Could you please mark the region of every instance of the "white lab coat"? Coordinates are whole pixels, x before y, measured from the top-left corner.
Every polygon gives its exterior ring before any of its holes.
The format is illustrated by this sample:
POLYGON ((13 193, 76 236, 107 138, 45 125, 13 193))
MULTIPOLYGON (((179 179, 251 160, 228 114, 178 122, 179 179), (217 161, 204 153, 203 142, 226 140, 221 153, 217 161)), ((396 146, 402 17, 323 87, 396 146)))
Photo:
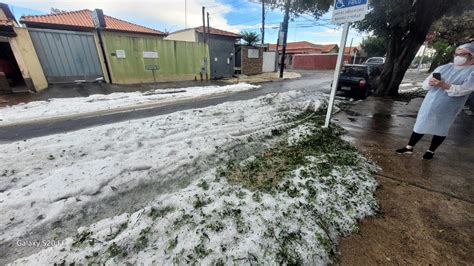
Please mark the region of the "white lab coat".
POLYGON ((448 91, 441 88, 428 86, 429 79, 432 78, 432 73, 423 83, 423 89, 429 90, 420 108, 414 128, 414 132, 421 134, 428 134, 442 136, 447 136, 450 128, 455 119, 462 109, 469 96, 474 90, 474 65, 463 67, 454 66, 452 63, 438 67, 434 72, 441 73, 441 78, 446 82, 452 85, 448 91))

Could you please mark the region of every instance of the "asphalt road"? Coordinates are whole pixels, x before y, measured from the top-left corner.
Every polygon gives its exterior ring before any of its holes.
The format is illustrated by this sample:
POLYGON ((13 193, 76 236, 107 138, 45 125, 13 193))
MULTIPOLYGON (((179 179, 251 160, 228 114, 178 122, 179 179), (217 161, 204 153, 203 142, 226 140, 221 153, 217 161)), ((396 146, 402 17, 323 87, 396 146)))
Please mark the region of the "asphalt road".
POLYGON ((301 90, 312 91, 316 93, 329 93, 333 72, 303 72, 303 77, 298 79, 263 83, 261 89, 231 94, 215 98, 211 98, 196 100, 190 102, 180 103, 146 109, 134 110, 127 112, 116 113, 91 117, 78 118, 59 121, 21 125, 0 127, 0 142, 9 142, 28 139, 43 136, 72 131, 95 126, 131 120, 169 114, 171 113, 190 109, 203 108, 220 104, 226 102, 245 100, 251 99, 268 94, 278 92, 297 91, 301 90))

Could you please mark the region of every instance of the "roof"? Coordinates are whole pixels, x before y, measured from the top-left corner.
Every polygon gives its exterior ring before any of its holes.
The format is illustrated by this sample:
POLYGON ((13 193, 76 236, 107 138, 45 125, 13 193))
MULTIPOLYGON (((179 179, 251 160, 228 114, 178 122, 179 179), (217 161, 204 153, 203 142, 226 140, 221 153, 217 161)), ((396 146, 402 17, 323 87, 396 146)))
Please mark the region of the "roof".
MULTIPOLYGON (((210 34, 216 35, 227 36, 236 38, 240 38, 243 37, 239 34, 238 34, 231 32, 218 29, 211 27, 210 28, 210 34)), ((194 30, 200 33, 203 33, 203 26, 199 26, 199 27, 192 28, 188 28, 180 30, 171 33, 169 34, 173 34, 190 30, 194 30)))
MULTIPOLYGON (((5 15, 9 21, 17 22, 16 21, 16 20, 13 14, 7 4, 1 3, 0 4, 0 9, 2 9, 5 15)), ((4 21, 6 20, 2 20, 2 24, 4 21)))
MULTIPOLYGON (((242 35, 231 32, 218 29, 211 27, 209 27, 210 31, 209 33, 215 35, 227 36, 237 38, 241 38, 241 36, 242 35)), ((196 27, 195 30, 200 33, 203 33, 203 26, 198 26, 200 27, 196 27)), ((207 32, 207 29, 206 30, 207 32)))
POLYGON ((355 53, 355 52, 361 50, 357 47, 347 47, 344 49, 344 53, 346 54, 350 54, 355 53))
POLYGON ((323 53, 327 53, 334 49, 338 49, 338 45, 336 44, 327 44, 325 45, 318 45, 323 51, 323 53))
MULTIPOLYGON (((319 45, 306 41, 300 41, 298 42, 288 42, 286 48, 289 49, 296 49, 313 48, 320 48, 319 45)), ((270 44, 269 47, 271 49, 276 49, 276 44, 270 44)))
MULTIPOLYGON (((334 48, 338 48, 337 44, 330 44, 324 45, 316 44, 306 41, 301 41, 297 42, 289 42, 288 41, 286 50, 291 50, 312 49, 318 49, 322 51, 323 53, 327 53, 334 49, 334 48)), ((275 50, 276 48, 276 44, 270 44, 268 49, 275 50)))
MULTIPOLYGON (((26 16, 20 17, 20 22, 30 26, 38 25, 65 26, 89 29, 93 29, 94 27, 92 16, 92 11, 87 9, 67 12, 62 12, 54 14, 26 16)), ((166 33, 153 29, 142 26, 105 15, 106 26, 106 30, 122 31, 127 32, 141 33, 165 36, 166 33)))
POLYGON ((0 20, 0 26, 13 26, 13 23, 11 21, 5 20, 0 20))

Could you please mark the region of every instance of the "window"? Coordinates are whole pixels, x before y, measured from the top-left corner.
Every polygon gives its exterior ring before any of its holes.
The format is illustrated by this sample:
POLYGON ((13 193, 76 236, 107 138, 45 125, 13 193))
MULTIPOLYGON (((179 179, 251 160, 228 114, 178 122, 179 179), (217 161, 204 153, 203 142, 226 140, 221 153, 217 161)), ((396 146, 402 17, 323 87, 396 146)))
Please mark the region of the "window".
POLYGON ((352 67, 343 67, 342 70, 341 74, 345 75, 346 76, 361 77, 365 76, 366 70, 366 68, 364 67, 356 67, 350 66, 352 67))

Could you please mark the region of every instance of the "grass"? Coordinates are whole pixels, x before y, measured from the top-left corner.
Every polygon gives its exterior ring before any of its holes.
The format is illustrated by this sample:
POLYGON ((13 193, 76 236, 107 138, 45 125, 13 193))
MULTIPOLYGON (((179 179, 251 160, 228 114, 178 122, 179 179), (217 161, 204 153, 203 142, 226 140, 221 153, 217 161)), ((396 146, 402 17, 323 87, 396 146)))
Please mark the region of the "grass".
POLYGON ((362 167, 357 150, 347 142, 343 141, 340 137, 343 133, 343 129, 337 127, 321 128, 323 121, 323 116, 310 112, 306 112, 295 118, 295 125, 301 124, 297 122, 303 120, 305 124, 309 124, 313 126, 313 132, 301 140, 295 145, 290 145, 283 141, 275 147, 266 151, 255 157, 255 159, 243 165, 238 163, 232 162, 228 163, 227 168, 220 171, 220 175, 226 177, 231 184, 240 185, 253 191, 258 191, 271 192, 281 183, 282 179, 292 171, 301 166, 308 164, 308 157, 326 157, 326 161, 318 162, 316 171, 323 176, 329 176, 335 166, 341 166, 362 167))
POLYGON ((150 217, 154 220, 164 217, 167 214, 175 210, 173 209, 175 208, 168 206, 161 208, 152 207, 150 213, 149 212, 149 217, 150 217))
MULTIPOLYGON (((356 214, 362 208, 375 208, 371 181, 365 183, 373 169, 354 147, 340 138, 344 130, 336 126, 322 128, 325 110, 315 112, 308 111, 287 120, 289 127, 271 130, 270 135, 281 137, 281 142, 242 162, 232 161, 217 170, 215 175, 200 178, 196 181, 197 189, 179 194, 179 204, 174 205, 176 198, 166 203, 166 199, 158 206, 152 207, 142 222, 148 223, 144 229, 131 235, 128 242, 108 238, 109 244, 106 257, 126 257, 141 252, 163 252, 165 257, 176 264, 198 264, 202 261, 216 265, 239 264, 311 264, 315 261, 328 261, 336 255, 337 236, 357 231, 356 214), (288 140, 291 130, 303 127, 310 131, 293 142, 288 140), (255 245, 254 249, 249 248, 241 253, 234 248, 249 238, 255 245), (231 254, 240 254, 236 258, 231 254)), ((94 243, 92 232, 86 230, 76 236, 74 245, 85 247, 87 243, 94 243)), ((119 225, 112 237, 118 236, 127 228, 127 223, 119 225)), ((371 211, 362 211, 364 216, 371 211)))

